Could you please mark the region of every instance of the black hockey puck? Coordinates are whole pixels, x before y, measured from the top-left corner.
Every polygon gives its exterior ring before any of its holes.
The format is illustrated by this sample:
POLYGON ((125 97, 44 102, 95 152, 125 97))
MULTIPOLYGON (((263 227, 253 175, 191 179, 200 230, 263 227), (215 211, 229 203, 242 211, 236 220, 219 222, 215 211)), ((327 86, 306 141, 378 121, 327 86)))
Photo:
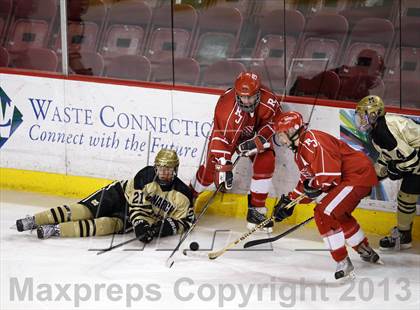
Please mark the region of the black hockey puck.
POLYGON ((191 251, 197 251, 199 248, 199 244, 196 242, 191 242, 189 246, 191 251))

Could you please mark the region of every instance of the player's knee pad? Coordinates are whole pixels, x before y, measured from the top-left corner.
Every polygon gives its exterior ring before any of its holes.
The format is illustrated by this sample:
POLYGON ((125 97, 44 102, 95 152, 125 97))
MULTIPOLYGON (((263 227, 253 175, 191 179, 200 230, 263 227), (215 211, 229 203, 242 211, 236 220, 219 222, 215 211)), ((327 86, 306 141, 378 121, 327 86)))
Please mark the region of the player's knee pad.
POLYGON ((324 213, 324 208, 319 205, 317 205, 314 210, 314 218, 318 229, 321 235, 325 234, 330 231, 333 230, 337 230, 339 227, 338 222, 336 221, 330 216, 324 213))
POLYGON ((86 219, 92 219, 93 217, 91 210, 87 207, 83 205, 78 203, 75 203, 68 206, 68 211, 70 216, 70 220, 73 221, 81 220, 86 219))

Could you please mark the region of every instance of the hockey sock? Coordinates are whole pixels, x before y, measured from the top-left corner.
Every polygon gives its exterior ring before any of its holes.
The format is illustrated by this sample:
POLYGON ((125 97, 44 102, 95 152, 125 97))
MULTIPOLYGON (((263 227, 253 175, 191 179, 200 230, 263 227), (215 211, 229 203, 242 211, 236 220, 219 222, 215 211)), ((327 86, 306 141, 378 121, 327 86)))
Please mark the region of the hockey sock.
POLYGON ((82 219, 90 219, 93 217, 89 209, 85 206, 75 203, 77 204, 59 206, 39 213, 35 214, 35 223, 38 225, 61 223, 71 221, 82 219))
POLYGON ((103 217, 101 218, 68 222, 59 224, 60 228, 60 237, 77 237, 100 236, 107 235, 117 233, 123 229, 123 222, 120 218, 103 217))
POLYGON ((398 206, 397 217, 398 229, 401 231, 409 231, 412 223, 416 214, 416 203, 419 195, 413 194, 409 194, 405 193, 400 190, 398 194, 398 206))

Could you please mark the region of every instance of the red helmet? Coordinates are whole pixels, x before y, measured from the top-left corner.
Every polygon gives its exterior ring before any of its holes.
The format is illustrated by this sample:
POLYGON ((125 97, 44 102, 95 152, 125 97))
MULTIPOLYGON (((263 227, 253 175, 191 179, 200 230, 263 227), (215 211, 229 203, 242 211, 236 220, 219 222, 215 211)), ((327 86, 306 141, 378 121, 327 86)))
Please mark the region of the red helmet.
POLYGON ((254 112, 254 111, 260 100, 260 93, 261 81, 258 75, 254 73, 248 72, 241 72, 238 76, 235 81, 234 87, 236 96, 237 103, 242 110, 249 113, 254 112), (254 103, 250 105, 246 105, 240 100, 240 96, 246 96, 251 97, 255 95, 258 95, 254 103))
POLYGON ((296 131, 305 126, 303 119, 301 114, 295 111, 289 111, 291 112, 287 112, 280 114, 276 115, 274 119, 274 128, 276 132, 284 132, 288 133, 290 128, 291 129, 295 129, 296 131))

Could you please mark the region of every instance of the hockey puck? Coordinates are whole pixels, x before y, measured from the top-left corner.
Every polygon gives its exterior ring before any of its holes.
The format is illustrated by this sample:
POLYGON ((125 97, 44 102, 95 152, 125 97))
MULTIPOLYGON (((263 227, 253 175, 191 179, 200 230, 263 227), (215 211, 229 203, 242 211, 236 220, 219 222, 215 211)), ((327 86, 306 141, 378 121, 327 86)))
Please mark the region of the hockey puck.
POLYGON ((191 242, 189 246, 190 250, 193 251, 197 251, 199 248, 199 244, 196 242, 191 242))

